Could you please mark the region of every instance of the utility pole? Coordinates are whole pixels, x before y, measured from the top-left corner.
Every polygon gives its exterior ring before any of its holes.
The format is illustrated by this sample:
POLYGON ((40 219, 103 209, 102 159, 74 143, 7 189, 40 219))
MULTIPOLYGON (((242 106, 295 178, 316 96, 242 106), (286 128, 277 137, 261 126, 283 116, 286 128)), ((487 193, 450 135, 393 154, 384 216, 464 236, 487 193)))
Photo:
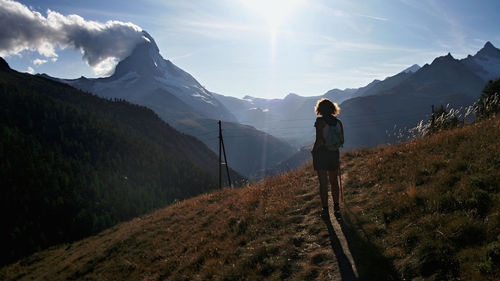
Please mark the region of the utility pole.
POLYGON ((219 127, 219 189, 223 188, 222 187, 222 174, 221 176, 222 169, 222 165, 225 165, 228 178, 229 185, 231 188, 231 182, 227 160, 223 138, 221 125, 221 121, 219 119, 218 123, 219 127), (222 162, 222 158, 221 151, 222 150, 224 157, 224 162, 222 162))
POLYGON ((220 119, 218 123, 219 127, 219 151, 218 155, 219 171, 219 188, 220 190, 222 186, 221 179, 221 167, 222 163, 221 158, 222 138, 222 131, 221 126, 221 122, 220 119))

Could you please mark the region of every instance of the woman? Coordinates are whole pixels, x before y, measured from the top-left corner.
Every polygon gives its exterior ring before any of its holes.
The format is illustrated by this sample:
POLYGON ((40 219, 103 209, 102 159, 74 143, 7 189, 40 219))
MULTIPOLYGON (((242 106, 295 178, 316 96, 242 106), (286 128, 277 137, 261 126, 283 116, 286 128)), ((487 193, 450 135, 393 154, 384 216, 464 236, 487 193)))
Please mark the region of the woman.
POLYGON ((344 143, 343 134, 343 126, 340 120, 334 117, 339 114, 340 109, 338 105, 325 98, 321 98, 317 103, 315 109, 316 115, 321 115, 316 120, 314 125, 316 128, 316 139, 312 150, 313 162, 313 167, 317 172, 320 185, 320 191, 321 203, 323 208, 322 212, 322 216, 328 216, 328 177, 331 186, 331 190, 334 204, 334 212, 340 212, 339 199, 339 189, 338 174, 340 162, 339 159, 339 147, 344 143), (330 130, 338 130, 340 133, 340 142, 338 146, 333 146, 326 142, 330 130))

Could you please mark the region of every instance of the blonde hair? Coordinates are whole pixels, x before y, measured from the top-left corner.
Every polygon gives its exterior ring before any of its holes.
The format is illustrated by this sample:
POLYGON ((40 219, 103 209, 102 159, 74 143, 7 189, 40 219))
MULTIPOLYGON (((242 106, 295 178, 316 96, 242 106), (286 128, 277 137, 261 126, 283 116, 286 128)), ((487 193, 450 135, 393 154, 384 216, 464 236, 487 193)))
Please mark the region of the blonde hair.
POLYGON ((316 105, 315 107, 315 111, 316 115, 328 116, 331 115, 335 116, 339 114, 340 112, 340 107, 335 103, 326 98, 321 98, 323 99, 318 100, 316 105))

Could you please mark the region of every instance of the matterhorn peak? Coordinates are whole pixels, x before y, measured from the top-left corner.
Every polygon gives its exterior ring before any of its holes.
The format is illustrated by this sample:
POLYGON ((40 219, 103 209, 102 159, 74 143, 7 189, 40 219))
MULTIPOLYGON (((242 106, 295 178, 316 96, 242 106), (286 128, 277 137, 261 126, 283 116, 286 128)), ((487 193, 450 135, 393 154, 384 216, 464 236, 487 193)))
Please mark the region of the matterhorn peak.
POLYGON ((157 51, 159 54, 159 49, 156 43, 152 37, 144 30, 142 32, 142 37, 147 43, 145 44, 150 44, 153 49, 157 51))
POLYGON ((130 73, 134 72, 143 76, 156 76, 161 75, 158 69, 159 65, 164 65, 166 62, 160 54, 159 49, 154 40, 146 31, 142 31, 143 35, 142 34, 143 41, 136 45, 131 54, 127 57, 118 63, 115 70, 114 77, 121 77, 130 73))

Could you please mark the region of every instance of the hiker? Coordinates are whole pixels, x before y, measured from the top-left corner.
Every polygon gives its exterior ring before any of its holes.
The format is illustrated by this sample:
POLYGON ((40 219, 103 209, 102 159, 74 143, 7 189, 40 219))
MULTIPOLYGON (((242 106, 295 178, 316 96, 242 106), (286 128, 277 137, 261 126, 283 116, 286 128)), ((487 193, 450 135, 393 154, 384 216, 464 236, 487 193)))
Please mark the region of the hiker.
POLYGON ((323 207, 321 215, 324 217, 329 215, 328 210, 328 180, 330 184, 334 205, 334 212, 338 214, 340 210, 339 201, 339 181, 338 181, 340 162, 339 157, 339 148, 344 144, 343 130, 343 126, 340 120, 334 117, 339 114, 340 109, 338 105, 325 98, 321 98, 317 103, 315 109, 316 115, 320 115, 316 120, 314 125, 316 129, 316 139, 312 151, 314 171, 317 171, 320 187, 320 194, 322 207, 323 207))

